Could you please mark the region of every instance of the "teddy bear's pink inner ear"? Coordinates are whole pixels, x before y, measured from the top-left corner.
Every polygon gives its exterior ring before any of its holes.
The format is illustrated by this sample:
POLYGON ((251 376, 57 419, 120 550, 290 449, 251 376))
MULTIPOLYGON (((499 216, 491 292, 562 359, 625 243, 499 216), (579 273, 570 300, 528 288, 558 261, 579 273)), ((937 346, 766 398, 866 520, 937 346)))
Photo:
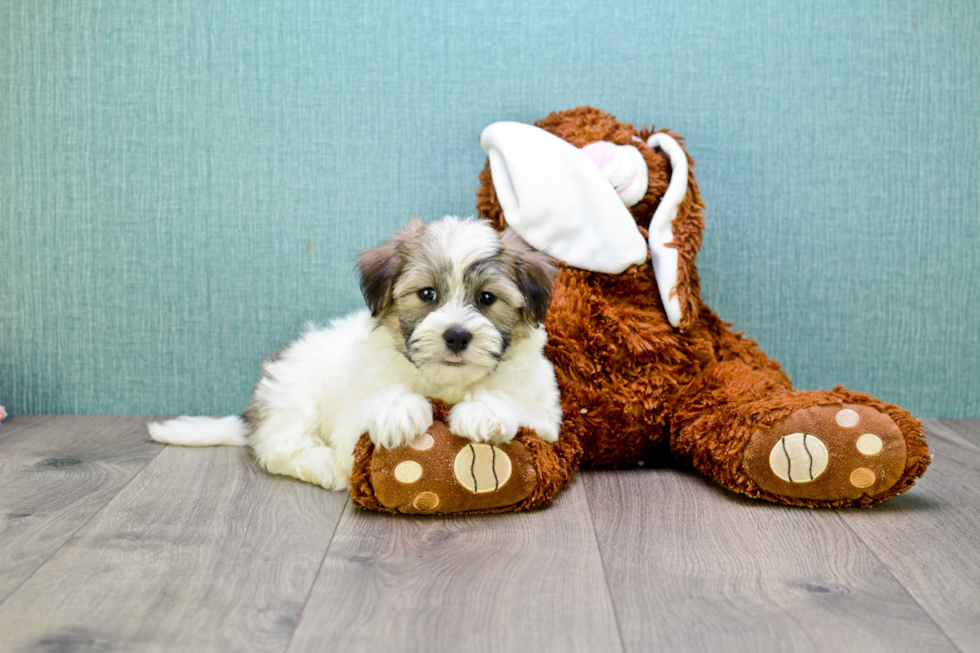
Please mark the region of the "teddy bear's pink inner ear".
POLYGON ((646 194, 648 187, 648 170, 645 159, 636 147, 631 145, 619 145, 606 141, 597 141, 581 148, 583 153, 590 158, 617 193, 627 207, 632 207, 641 201, 646 194))
POLYGON ((616 145, 607 141, 599 141, 589 144, 581 148, 583 152, 592 160, 595 165, 601 169, 615 157, 616 151, 616 145))

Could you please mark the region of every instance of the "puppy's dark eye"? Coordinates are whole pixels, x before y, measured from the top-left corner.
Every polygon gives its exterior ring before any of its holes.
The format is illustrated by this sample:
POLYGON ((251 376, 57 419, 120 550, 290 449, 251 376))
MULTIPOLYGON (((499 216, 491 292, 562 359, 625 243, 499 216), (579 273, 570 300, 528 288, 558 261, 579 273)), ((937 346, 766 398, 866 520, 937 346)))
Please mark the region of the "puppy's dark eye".
POLYGON ((478 302, 482 305, 487 306, 492 305, 496 300, 496 296, 489 292, 481 292, 478 297, 478 302))
POLYGON ((421 300, 425 302, 433 302, 437 300, 438 294, 436 290, 432 288, 425 288, 418 291, 418 295, 421 300))

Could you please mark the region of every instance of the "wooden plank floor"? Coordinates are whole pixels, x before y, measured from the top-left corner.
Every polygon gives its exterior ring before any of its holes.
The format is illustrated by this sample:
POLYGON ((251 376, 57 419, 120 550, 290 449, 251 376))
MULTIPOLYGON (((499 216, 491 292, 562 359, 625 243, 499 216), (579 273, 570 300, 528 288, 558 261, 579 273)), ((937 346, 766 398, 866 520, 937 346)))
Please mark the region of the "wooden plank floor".
POLYGON ((550 508, 533 513, 451 518, 395 517, 358 511, 342 495, 260 472, 241 448, 166 448, 149 441, 141 417, 22 416, 0 424, 0 651, 538 651, 980 651, 980 421, 926 421, 935 459, 927 475, 908 493, 871 510, 804 510, 751 501, 719 489, 690 472, 670 468, 583 472, 550 508))

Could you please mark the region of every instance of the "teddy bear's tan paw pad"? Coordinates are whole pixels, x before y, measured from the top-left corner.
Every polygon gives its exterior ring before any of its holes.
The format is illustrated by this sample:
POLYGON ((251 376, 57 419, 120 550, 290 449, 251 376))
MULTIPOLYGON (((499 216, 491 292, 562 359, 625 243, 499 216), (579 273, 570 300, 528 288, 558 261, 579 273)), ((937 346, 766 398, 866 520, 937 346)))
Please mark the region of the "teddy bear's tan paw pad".
POLYGON ((371 478, 377 500, 386 507, 408 514, 440 514, 500 509, 516 504, 530 495, 536 482, 536 469, 527 448, 519 441, 498 445, 477 443, 451 434, 445 423, 437 420, 429 430, 407 445, 392 449, 376 448, 370 460, 371 478))
POLYGON ((858 499, 864 495, 872 496, 890 489, 902 475, 906 461, 905 441, 899 428, 888 416, 870 407, 852 404, 832 406, 816 406, 799 410, 769 428, 755 433, 746 447, 744 461, 746 473, 761 489, 774 494, 802 499, 823 500, 858 499))
POLYGON ((510 458, 500 447, 487 444, 472 443, 460 450, 455 457, 454 466, 454 472, 457 482, 467 490, 476 494, 495 492, 507 484, 511 476, 512 466, 510 458))

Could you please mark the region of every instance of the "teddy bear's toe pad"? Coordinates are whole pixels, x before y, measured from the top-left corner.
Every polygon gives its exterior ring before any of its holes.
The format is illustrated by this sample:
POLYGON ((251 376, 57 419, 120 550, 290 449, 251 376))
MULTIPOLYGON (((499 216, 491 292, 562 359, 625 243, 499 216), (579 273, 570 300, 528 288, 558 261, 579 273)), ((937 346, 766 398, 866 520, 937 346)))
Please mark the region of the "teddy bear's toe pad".
POLYGON ((898 481, 904 471, 906 460, 905 441, 899 428, 888 416, 873 408, 854 404, 832 406, 816 406, 799 410, 769 428, 755 433, 746 447, 744 461, 746 473, 763 490, 773 494, 801 499, 824 500, 858 499, 864 495, 873 496, 889 489, 898 481))
POLYGON ((376 497, 383 506, 403 513, 416 514, 439 514, 490 510, 516 504, 530 495, 536 483, 536 468, 526 447, 519 441, 498 445, 475 443, 451 434, 444 422, 436 421, 430 429, 409 445, 393 449, 376 448, 370 459, 370 471, 376 497))

